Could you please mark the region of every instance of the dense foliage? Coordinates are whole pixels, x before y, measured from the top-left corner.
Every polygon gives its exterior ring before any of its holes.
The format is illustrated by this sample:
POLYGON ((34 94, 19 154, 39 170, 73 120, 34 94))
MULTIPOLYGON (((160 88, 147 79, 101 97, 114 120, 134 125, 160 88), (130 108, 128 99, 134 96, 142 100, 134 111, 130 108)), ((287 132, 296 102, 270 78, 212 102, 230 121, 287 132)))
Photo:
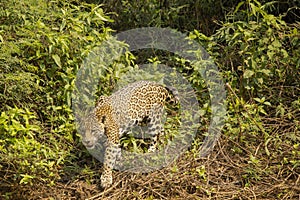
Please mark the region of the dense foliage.
MULTIPOLYGON (((183 31, 188 31, 188 37, 202 44, 214 59, 226 81, 228 116, 223 132, 223 139, 228 139, 231 143, 227 150, 236 157, 243 157, 239 161, 244 163, 242 173, 242 187, 249 187, 268 176, 277 174, 277 179, 284 179, 287 184, 299 182, 300 168, 300 47, 299 18, 293 14, 298 5, 296 1, 289 1, 281 7, 275 2, 260 3, 256 1, 229 1, 225 4, 220 1, 174 1, 106 1, 101 2, 72 0, 64 1, 55 0, 51 1, 34 0, 24 1, 0 1, 0 178, 0 198, 14 199, 19 191, 14 190, 30 184, 33 188, 38 185, 54 186, 61 182, 67 182, 82 178, 87 182, 91 182, 98 177, 97 166, 81 144, 74 123, 74 118, 71 108, 71 95, 76 74, 84 59, 93 48, 99 45, 116 31, 145 26, 169 27, 183 31)), ((168 55, 164 53, 144 51, 127 55, 123 63, 134 66, 135 61, 162 62, 172 64, 188 76, 196 91, 200 102, 205 88, 202 84, 200 75, 194 71, 188 63, 175 55, 168 55)), ((112 83, 124 70, 120 64, 107 67, 107 77, 103 77, 102 93, 108 93, 113 88, 112 83)), ((277 192, 275 198, 288 197, 293 198, 296 194, 285 188, 277 192)), ((198 171, 187 169, 188 173, 197 173, 206 182, 205 167, 198 171)), ((202 141, 197 139, 189 154, 195 154, 202 141)), ((207 124, 201 127, 201 131, 207 130, 210 116, 206 116, 207 124)), ((209 104, 204 104, 204 110, 208 110, 209 104)), ((300 192, 299 186, 293 189, 300 192)))
POLYGON ((6 180, 15 180, 21 183, 32 183, 33 178, 49 183, 54 183, 53 180, 59 178, 59 168, 75 144, 75 128, 73 122, 73 116, 71 112, 71 99, 72 85, 78 69, 83 59, 93 47, 98 45, 112 32, 110 28, 105 27, 105 23, 112 21, 103 12, 100 6, 87 4, 63 3, 59 1, 46 2, 42 1, 14 1, 10 2, 1 2, 1 66, 0 83, 1 93, 0 97, 1 107, 0 127, 1 171, 6 170, 10 172, 5 175, 6 180))

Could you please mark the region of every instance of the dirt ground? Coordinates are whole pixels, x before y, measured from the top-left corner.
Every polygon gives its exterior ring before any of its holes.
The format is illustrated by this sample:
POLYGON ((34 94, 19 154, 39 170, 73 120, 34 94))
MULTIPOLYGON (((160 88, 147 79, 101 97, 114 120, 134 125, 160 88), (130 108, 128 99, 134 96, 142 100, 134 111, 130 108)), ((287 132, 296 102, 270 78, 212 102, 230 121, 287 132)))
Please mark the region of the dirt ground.
MULTIPOLYGON (((55 199, 64 200, 71 199, 85 199, 89 200, 108 199, 191 199, 278 199, 300 199, 300 174, 297 168, 291 169, 287 166, 277 167, 281 163, 269 163, 268 166, 272 165, 275 169, 269 173, 257 172, 258 168, 254 168, 252 173, 250 168, 247 149, 243 154, 237 154, 232 151, 232 146, 240 145, 224 136, 222 136, 212 153, 208 156, 204 158, 199 158, 190 151, 181 156, 180 159, 163 169, 147 174, 138 174, 126 172, 114 172, 114 182, 112 186, 104 190, 99 187, 100 183, 100 172, 98 177, 88 183, 83 177, 79 177, 71 181, 65 180, 50 187, 42 184, 37 184, 33 186, 19 186, 14 192, 14 199, 55 199)), ((13 189, 7 186, 4 190, 8 191, 13 189)))

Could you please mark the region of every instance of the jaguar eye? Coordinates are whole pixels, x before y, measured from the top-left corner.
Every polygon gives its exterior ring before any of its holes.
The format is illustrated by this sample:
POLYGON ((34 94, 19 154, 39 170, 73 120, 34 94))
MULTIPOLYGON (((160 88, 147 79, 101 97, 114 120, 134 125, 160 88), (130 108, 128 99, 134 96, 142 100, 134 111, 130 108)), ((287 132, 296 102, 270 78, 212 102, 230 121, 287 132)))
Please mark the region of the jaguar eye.
POLYGON ((94 133, 98 131, 98 128, 97 127, 93 127, 92 129, 92 133, 94 133))

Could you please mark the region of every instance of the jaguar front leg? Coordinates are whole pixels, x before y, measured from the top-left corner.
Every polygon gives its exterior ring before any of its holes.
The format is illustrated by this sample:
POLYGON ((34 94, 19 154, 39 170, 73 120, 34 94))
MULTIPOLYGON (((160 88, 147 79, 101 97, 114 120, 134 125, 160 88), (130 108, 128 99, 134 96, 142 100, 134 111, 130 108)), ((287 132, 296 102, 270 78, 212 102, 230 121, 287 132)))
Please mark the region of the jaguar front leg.
POLYGON ((119 144, 114 144, 116 143, 109 142, 107 147, 105 151, 104 161, 103 168, 103 172, 101 176, 101 187, 105 188, 111 185, 113 180, 112 174, 114 166, 115 166, 117 156, 120 154, 121 149, 119 144))
POLYGON ((104 125, 105 129, 105 134, 107 138, 107 143, 104 156, 103 171, 103 172, 100 179, 101 179, 101 185, 103 188, 107 187, 111 185, 113 181, 112 173, 115 165, 118 154, 120 154, 121 150, 120 148, 119 133, 119 128, 112 116, 111 114, 108 114, 112 107, 108 106, 105 111, 107 111, 107 112, 106 115, 100 113, 100 110, 98 113, 97 118, 98 122, 100 122, 104 125))

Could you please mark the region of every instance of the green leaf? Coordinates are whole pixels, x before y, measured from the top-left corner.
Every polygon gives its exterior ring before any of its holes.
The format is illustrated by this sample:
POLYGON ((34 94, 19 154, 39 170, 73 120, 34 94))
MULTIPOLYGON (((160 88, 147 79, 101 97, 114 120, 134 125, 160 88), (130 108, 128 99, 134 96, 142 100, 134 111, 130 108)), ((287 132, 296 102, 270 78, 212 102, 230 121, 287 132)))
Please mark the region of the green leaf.
POLYGON ((271 106, 271 103, 266 101, 266 102, 263 103, 264 105, 271 106))
POLYGON ((283 55, 284 58, 290 57, 289 56, 286 50, 285 49, 281 49, 281 51, 283 55))
POLYGON ((263 69, 259 71, 268 76, 269 76, 271 72, 271 71, 267 69, 263 69))
POLYGON ((23 177, 20 181, 20 184, 26 184, 31 183, 32 179, 34 179, 34 177, 27 174, 21 174, 22 178, 23 177))
POLYGON ((244 75, 243 73, 243 77, 247 79, 247 78, 251 78, 254 74, 255 73, 251 70, 247 70, 249 69, 245 70, 244 75))
POLYGON ((233 13, 234 14, 238 12, 240 7, 246 2, 242 1, 236 6, 236 7, 233 13))
POLYGON ((52 55, 52 57, 57 65, 61 68, 61 62, 60 58, 57 54, 53 54, 55 55, 52 55))
POLYGON ((281 47, 283 45, 278 41, 280 40, 275 39, 273 43, 272 41, 272 46, 273 46, 277 48, 281 47))
POLYGON ((113 20, 112 20, 106 16, 103 15, 103 10, 100 8, 95 11, 95 15, 101 20, 107 22, 113 22, 113 20))

